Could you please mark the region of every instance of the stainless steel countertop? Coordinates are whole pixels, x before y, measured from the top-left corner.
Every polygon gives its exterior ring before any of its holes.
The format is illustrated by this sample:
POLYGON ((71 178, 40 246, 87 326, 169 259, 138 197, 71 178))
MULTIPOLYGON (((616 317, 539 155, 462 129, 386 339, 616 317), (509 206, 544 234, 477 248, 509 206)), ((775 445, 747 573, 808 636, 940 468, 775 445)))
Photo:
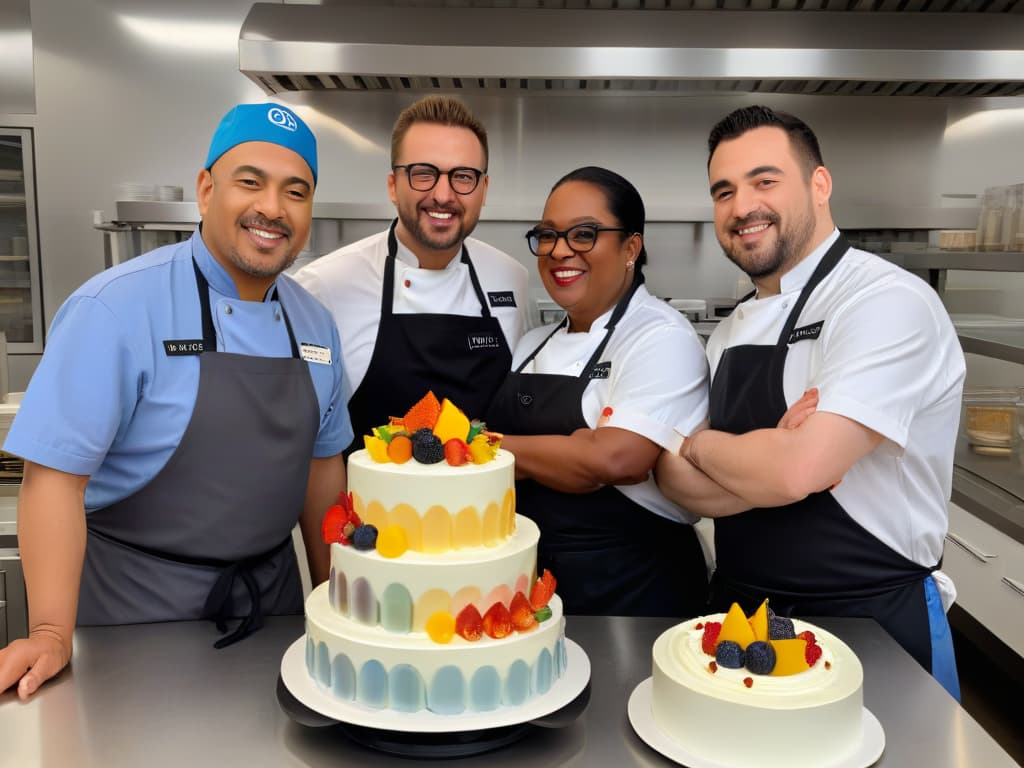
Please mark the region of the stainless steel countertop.
MULTIPOLYGON (((292 721, 278 706, 275 692, 282 654, 303 631, 302 618, 272 617, 262 631, 220 652, 211 648, 217 633, 210 623, 194 622, 78 629, 73 666, 25 704, 10 692, 0 694, 0 765, 47 768, 225 766, 404 766, 417 761, 371 751, 350 741, 339 728, 307 728, 292 721)), ((545 768, 549 766, 667 766, 673 763, 645 745, 633 732, 625 710, 630 692, 651 673, 651 647, 656 637, 674 622, 664 619, 605 617, 568 617, 567 635, 585 648, 592 665, 591 699, 587 710, 575 724, 560 730, 538 729, 512 745, 476 758, 430 761, 431 765, 545 768)), ((864 702, 885 728, 886 747, 878 766, 997 767, 1017 765, 978 724, 873 621, 860 619, 824 619, 815 621, 844 639, 864 662, 864 702)))

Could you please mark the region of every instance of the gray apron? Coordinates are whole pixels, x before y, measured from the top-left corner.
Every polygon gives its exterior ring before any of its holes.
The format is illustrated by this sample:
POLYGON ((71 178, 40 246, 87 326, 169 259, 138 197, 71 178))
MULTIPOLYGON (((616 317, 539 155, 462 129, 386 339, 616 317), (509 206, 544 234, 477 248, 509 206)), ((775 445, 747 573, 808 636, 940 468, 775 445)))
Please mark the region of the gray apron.
POLYGON ((218 641, 218 648, 259 629, 264 614, 301 613, 303 595, 290 534, 303 507, 313 449, 320 422, 318 399, 283 306, 281 310, 291 340, 292 354, 288 359, 216 352, 216 335, 211 313, 208 283, 192 259, 202 311, 203 341, 197 345, 200 370, 198 390, 192 416, 176 450, 155 477, 132 496, 87 514, 87 542, 77 617, 78 625, 100 625, 212 618, 225 633, 227 617, 245 617, 233 634, 218 641))

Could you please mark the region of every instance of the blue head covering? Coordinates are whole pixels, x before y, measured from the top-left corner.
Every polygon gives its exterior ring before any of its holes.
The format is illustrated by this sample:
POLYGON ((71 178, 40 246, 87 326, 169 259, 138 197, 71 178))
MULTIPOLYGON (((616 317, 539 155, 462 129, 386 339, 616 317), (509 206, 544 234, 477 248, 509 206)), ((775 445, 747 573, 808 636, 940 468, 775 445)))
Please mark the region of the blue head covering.
POLYGON ((317 177, 317 163, 316 140, 311 130, 292 110, 277 104, 265 103, 261 104, 240 104, 229 111, 220 122, 213 136, 204 168, 208 170, 225 152, 242 143, 256 141, 274 143, 292 150, 301 156, 311 168, 315 184, 317 177))

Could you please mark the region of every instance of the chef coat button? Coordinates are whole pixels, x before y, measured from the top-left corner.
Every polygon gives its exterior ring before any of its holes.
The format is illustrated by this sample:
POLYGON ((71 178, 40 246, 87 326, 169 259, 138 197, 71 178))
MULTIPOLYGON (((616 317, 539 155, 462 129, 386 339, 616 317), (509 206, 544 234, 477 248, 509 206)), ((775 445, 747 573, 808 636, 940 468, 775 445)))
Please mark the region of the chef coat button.
POLYGON ((281 320, 281 316, 280 312, 275 311, 274 316, 275 321, 279 321, 281 320))
POLYGON ((411 282, 409 279, 405 279, 407 280, 404 280, 404 286, 407 288, 411 287, 411 282))
POLYGON ((783 309, 788 309, 789 305, 789 302, 787 301, 782 304, 783 309))
POLYGON ((737 309, 737 313, 738 319, 742 320, 744 317, 744 313, 742 309, 737 309))
POLYGON ((229 314, 228 315, 232 314, 233 310, 231 306, 232 305, 225 305, 225 314, 229 314))

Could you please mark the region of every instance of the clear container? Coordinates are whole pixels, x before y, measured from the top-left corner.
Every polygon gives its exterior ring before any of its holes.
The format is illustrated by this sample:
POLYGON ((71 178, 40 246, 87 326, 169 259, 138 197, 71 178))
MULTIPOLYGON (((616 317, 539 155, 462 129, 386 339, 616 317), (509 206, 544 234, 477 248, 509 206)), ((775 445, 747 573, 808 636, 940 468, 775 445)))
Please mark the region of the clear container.
POLYGON ((1018 450, 1022 437, 1022 416, 1024 412, 1024 387, 976 387, 965 389, 963 397, 963 413, 961 419, 961 431, 966 437, 970 448, 975 452, 983 455, 1008 456, 1018 450))

